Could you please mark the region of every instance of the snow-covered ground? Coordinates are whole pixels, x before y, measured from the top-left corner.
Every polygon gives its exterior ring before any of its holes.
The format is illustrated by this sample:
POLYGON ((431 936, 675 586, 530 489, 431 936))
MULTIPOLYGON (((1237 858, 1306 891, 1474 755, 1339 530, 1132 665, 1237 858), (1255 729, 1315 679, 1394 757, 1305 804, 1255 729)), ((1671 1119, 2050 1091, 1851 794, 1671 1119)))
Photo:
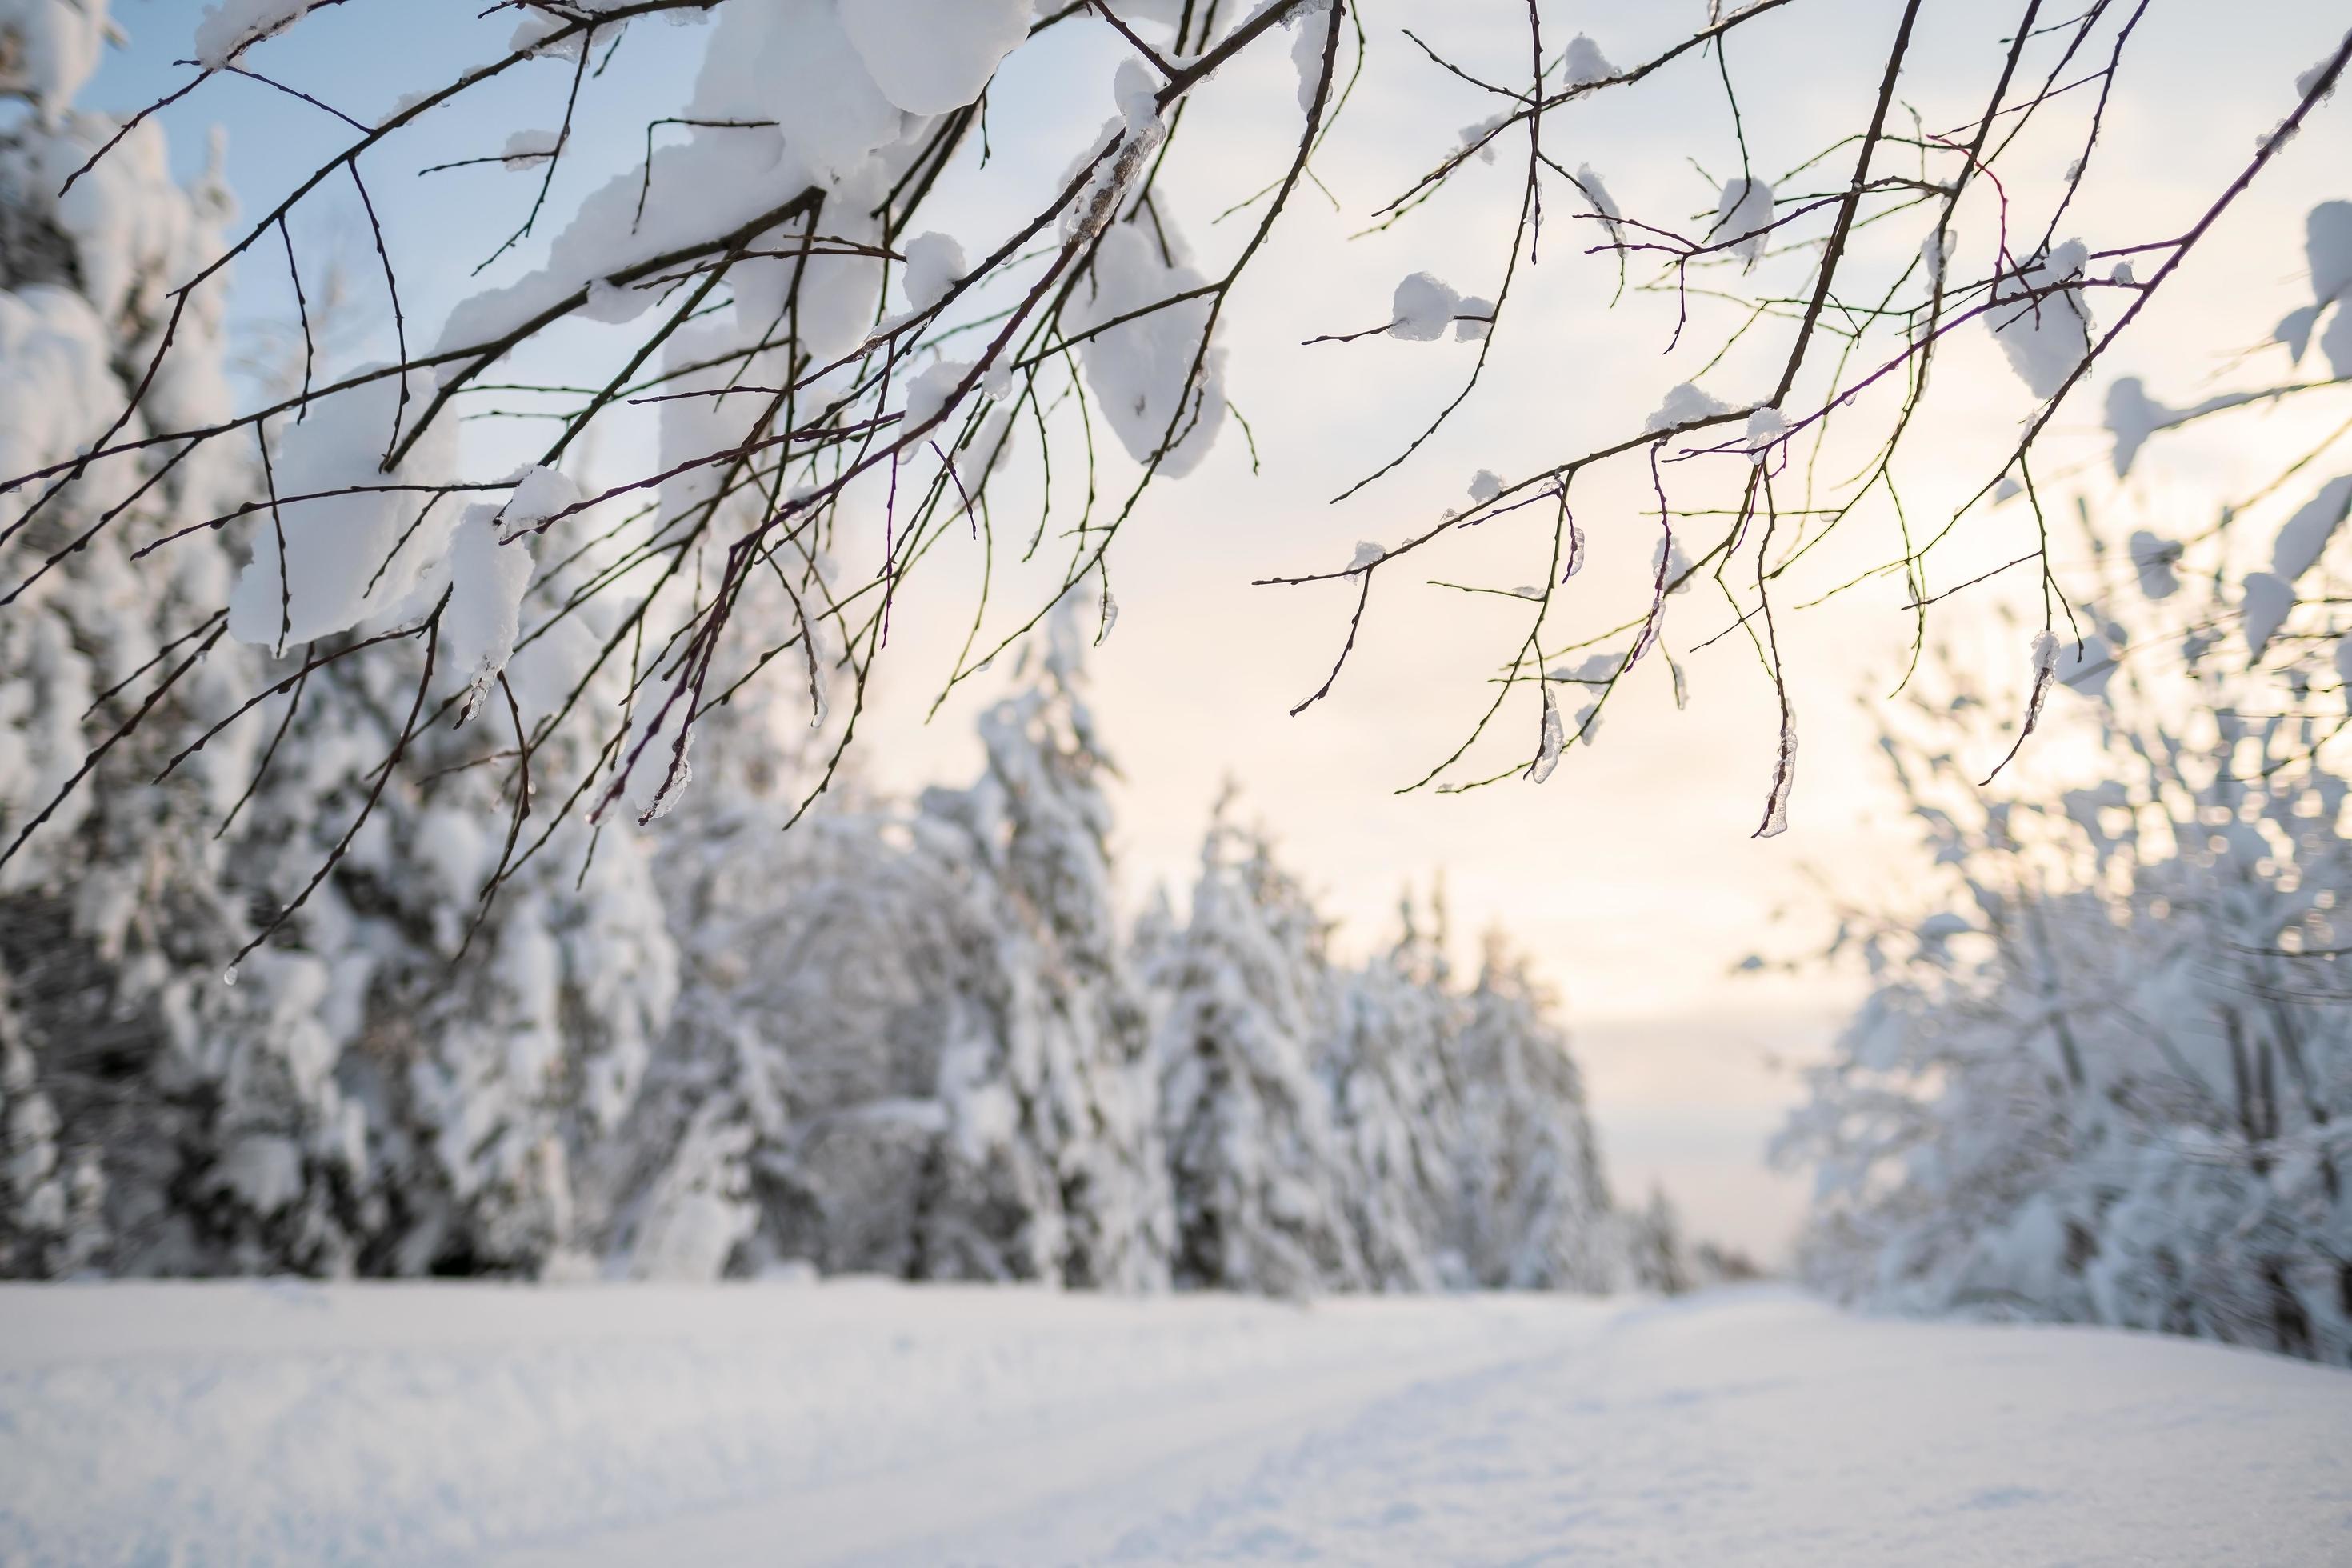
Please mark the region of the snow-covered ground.
POLYGON ((2352 1561, 2352 1375, 2241 1351, 2093 1330, 1917 1324, 1853 1318, 1782 1290, 1730 1291, 1665 1305, 1522 1297, 1326 1301, 1306 1308, 1225 1298, 1138 1300, 857 1282, 725 1288, 102 1286, 0 1289, 0 1563, 2341 1563, 2352 1561))

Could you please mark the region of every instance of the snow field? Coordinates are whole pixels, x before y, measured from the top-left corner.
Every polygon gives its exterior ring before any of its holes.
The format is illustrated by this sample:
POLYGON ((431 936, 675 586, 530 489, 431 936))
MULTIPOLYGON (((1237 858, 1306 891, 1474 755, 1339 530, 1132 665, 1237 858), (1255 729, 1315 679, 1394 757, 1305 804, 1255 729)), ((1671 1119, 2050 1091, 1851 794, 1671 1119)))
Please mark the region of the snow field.
POLYGON ((734 1287, 112 1286, 0 1292, 0 1561, 236 1563, 2330 1563, 2352 1552, 2352 1384, 2343 1373, 2204 1344, 2092 1330, 1934 1324, 1853 1318, 1780 1289, 1719 1292, 1667 1304, 1519 1295, 1328 1300, 1303 1307, 1209 1295, 1148 1299, 856 1281, 734 1287))

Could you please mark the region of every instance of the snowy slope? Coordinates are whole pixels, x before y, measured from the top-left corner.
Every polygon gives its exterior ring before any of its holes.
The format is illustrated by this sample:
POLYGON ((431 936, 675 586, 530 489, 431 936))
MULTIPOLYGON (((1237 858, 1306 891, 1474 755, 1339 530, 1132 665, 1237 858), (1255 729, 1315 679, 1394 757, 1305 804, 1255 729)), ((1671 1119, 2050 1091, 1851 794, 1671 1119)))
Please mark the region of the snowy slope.
POLYGON ((1916 1324, 1855 1319, 1779 1290, 1721 1294, 1668 1305, 1505 1297, 1330 1301, 1306 1308, 1214 1297, 1145 1300, 853 1282, 723 1288, 106 1286, 0 1289, 0 1563, 2323 1563, 2352 1561, 2352 1376, 2243 1352, 2099 1331, 1916 1324))

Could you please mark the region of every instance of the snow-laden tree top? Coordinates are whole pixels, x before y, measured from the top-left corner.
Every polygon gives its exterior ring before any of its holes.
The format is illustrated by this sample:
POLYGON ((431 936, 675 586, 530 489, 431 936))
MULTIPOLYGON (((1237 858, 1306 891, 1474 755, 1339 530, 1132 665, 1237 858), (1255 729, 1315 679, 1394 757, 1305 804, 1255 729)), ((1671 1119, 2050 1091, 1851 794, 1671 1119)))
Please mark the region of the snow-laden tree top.
MULTIPOLYGON (((1886 521, 1923 626, 1936 544, 2015 490, 2040 510, 2036 446, 2155 298, 2337 89, 2352 37, 2266 93, 2277 118, 2185 227, 2075 237, 2069 211, 2098 173, 2105 109, 2146 8, 2104 0, 2065 13, 2026 0, 1977 23, 1997 42, 1963 121, 1938 126, 1912 110, 1928 0, 1885 5, 1874 36, 1822 41, 1870 53, 1872 89, 1834 108, 1839 134, 1804 148, 1741 112, 1738 52, 1750 30, 1821 27, 1804 0, 1691 5, 1688 30, 1637 49, 1528 6, 1517 75, 1489 80, 1449 47, 1458 8, 1432 3, 1368 18, 1347 0, 501 0, 479 16, 472 63, 364 121, 319 100, 318 167, 185 272, 127 377, 134 395, 60 453, 0 477, 0 611, 67 551, 30 525, 60 499, 227 442, 258 458, 249 497, 142 549, 235 523, 252 555, 226 606, 229 635, 276 653, 339 660, 404 638, 435 647, 418 722, 488 708, 526 649, 564 649, 535 660, 534 735, 569 719, 602 676, 625 678, 592 766, 541 786, 568 816, 651 823, 679 798, 697 724, 749 686, 829 727, 820 790, 851 741, 908 573, 976 545, 978 609, 947 685, 983 669, 1078 584, 1099 580, 1102 636, 1115 616, 1111 546, 1152 491, 1247 433, 1228 398, 1230 310, 1333 138, 1379 126, 1382 106, 1354 94, 1369 50, 1409 50, 1489 108, 1365 217, 1406 234, 1473 163, 1524 171, 1484 278, 1402 277, 1382 321, 1333 323, 1320 353, 1376 334, 1428 345, 1433 415, 1375 445, 1339 499, 1370 492, 1477 401, 1495 343, 1538 322, 1517 309, 1533 268, 1557 246, 1601 250, 1682 299, 1728 297, 1751 310, 1732 339, 1769 339, 1774 373, 1737 389, 1707 373, 1627 407, 1619 435, 1518 473, 1478 472, 1461 508, 1433 519, 1383 518, 1353 558, 1268 584, 1347 583, 1357 590, 1324 696, 1360 637, 1381 635, 1371 589, 1493 521, 1526 542, 1526 587, 1501 590, 1515 639, 1469 737, 1412 787, 1547 778, 1663 639, 1669 600, 1702 584, 1726 603, 1778 696, 1780 742, 1759 773, 1759 835, 1787 826, 1798 735, 1776 633, 1790 569, 1852 515, 1886 521), (486 262, 380 221, 369 187, 397 171, 425 116, 467 114, 534 74, 564 80, 561 117, 479 150, 527 180, 514 233, 486 262), (1083 27, 1118 43, 1117 68, 1052 89, 1098 105, 1100 128, 1028 175, 1037 199, 940 233, 937 191, 987 157, 990 95, 1042 37, 1083 27), (305 336, 299 378, 221 419, 175 420, 160 405, 184 315, 217 292, 231 263, 291 272, 305 336), (1977 451, 1982 486, 1943 517, 1902 512, 1895 463, 1935 422, 1921 413, 1932 367, 1956 333, 1990 334, 2033 402, 2023 426, 1977 451), (1723 174, 1705 212, 1644 209, 1604 180, 1609 145, 1576 134, 1584 104, 1666 85, 1723 98, 1721 130, 1691 132, 1723 174), (320 351, 293 216, 329 189, 357 192, 394 332, 387 362, 352 367, 320 351), (1275 84, 1284 131, 1272 180, 1233 190, 1225 210, 1181 211, 1171 186, 1209 81, 1275 84), (1588 554, 1571 497, 1580 475, 1629 467, 1655 496, 1644 594, 1599 618, 1559 594, 1588 554), (643 27, 698 26, 701 65, 625 164, 583 168, 580 143, 643 27), (530 395, 549 434, 521 466, 476 472, 456 428, 490 394, 530 395), (564 387, 515 385, 513 363, 576 323, 596 326, 594 374, 564 387), (526 613, 532 557, 570 557, 593 537, 614 563, 551 614, 526 613), (615 483, 583 467, 600 433, 657 407, 659 448, 615 483), (2080 151, 2062 181, 2008 176, 2021 135, 2053 131, 2080 151), (1059 560, 1058 585, 1007 610, 988 595, 1006 558, 1059 560), (480 279, 435 331, 401 306, 421 273, 480 279), (1870 460, 1817 473, 1833 423, 1870 460), (786 605, 782 619, 740 615, 755 588, 786 605)), ((0 0, 0 85, 58 123, 108 36, 104 0, 0 0)), ((193 19, 181 100, 233 73, 300 94, 268 68, 274 40, 362 0, 215 0, 193 19)), ((2352 352, 2352 237, 2341 202, 2311 212, 2308 302, 2276 334, 2296 357, 2315 342, 2340 383, 2352 352)), ((2340 487, 2324 489, 2244 594, 2250 643, 2261 654, 2346 510, 2340 487)), ((137 142, 92 120, 86 163, 59 171, 58 221, 74 231, 118 221, 106 174, 137 142)), ((2120 469, 2155 432, 2221 406, 2174 410, 2121 382, 2107 402, 2120 469)), ((2075 626, 2042 549, 2045 610, 2020 740, 2075 626)))

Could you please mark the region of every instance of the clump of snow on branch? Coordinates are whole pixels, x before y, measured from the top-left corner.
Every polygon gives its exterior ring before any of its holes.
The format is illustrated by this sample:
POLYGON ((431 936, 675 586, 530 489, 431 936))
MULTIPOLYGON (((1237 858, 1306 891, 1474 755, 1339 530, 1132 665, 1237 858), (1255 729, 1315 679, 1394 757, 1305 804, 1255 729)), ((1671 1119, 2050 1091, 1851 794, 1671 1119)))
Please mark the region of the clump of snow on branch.
POLYGON ((1752 176, 1740 174, 1727 181, 1719 191, 1717 212, 1706 237, 1710 244, 1725 246, 1751 268, 1762 255, 1774 213, 1774 192, 1771 184, 1752 176))
POLYGON ((2047 628, 2036 632, 2030 646, 2030 666, 2032 682, 2021 733, 2032 734, 2041 718, 2049 687, 2057 671, 2060 655, 2060 642, 2055 634, 2047 628))
POLYGON ((2155 602, 2169 597, 2180 586, 2174 570, 2183 552, 2179 542, 2160 537, 2151 531, 2144 529, 2133 531, 2126 547, 2143 595, 2155 602))
POLYGON ((2088 622, 2074 638, 2061 638, 2054 682, 2083 697, 2094 700, 2103 699, 2116 670, 2125 638, 2121 625, 2102 618, 2094 605, 2078 605, 2077 616, 2088 622))
POLYGON ((1623 655, 1605 650, 1590 655, 1576 666, 1558 668, 1549 672, 1549 679, 1590 686, 1606 685, 1626 666, 1623 655))
POLYGON ((2292 312, 2274 329, 2274 340, 2287 346, 2292 361, 2300 362, 2306 353, 2318 321, 2333 308, 2331 324, 2321 339, 2322 349, 2336 377, 2352 376, 2352 307, 2343 303, 2352 293, 2352 202, 2337 200, 2317 204, 2305 216, 2305 253, 2313 302, 2292 312))
POLYGON ((2250 658, 2259 658, 2280 629, 2295 601, 2293 585, 2272 572, 2248 573, 2241 586, 2241 604, 2243 633, 2250 658))
POLYGON ((866 69, 892 103, 910 114, 933 115, 959 109, 978 100, 1003 59, 1026 37, 1032 9, 1030 0, 839 0, 841 25, 866 69))
MULTIPOLYGON (((286 430, 274 470, 276 495, 230 602, 229 632, 241 642, 274 647, 306 642, 353 627, 377 614, 431 608, 409 603, 418 588, 438 585, 457 510, 431 492, 448 480, 457 448, 454 426, 445 420, 432 425, 390 473, 381 465, 394 438, 402 378, 388 374, 312 402, 308 418, 286 430)), ((430 381, 412 374, 412 404, 429 394, 430 381)))
POLYGON ((914 378, 908 390, 904 424, 908 429, 920 429, 929 425, 950 407, 950 400, 957 395, 958 388, 973 375, 973 366, 967 362, 941 359, 930 363, 914 378))
POLYGON ((1663 534, 1654 546, 1651 568, 1652 579, 1665 594, 1686 593, 1691 586, 1694 568, 1679 539, 1668 534, 1663 534))
POLYGON ((1798 740, 1793 724, 1785 716, 1777 746, 1774 772, 1769 789, 1764 819, 1753 837, 1759 838, 1776 837, 1786 832, 1789 826, 1789 805, 1792 795, 1798 740))
POLYGON ((196 25, 194 57, 207 69, 221 69, 249 46, 284 32, 309 13, 319 0, 215 0, 196 25))
POLYGON ((1324 61, 1338 18, 1329 0, 1307 0, 1284 16, 1283 26, 1293 30, 1291 52, 1298 80, 1297 101, 1301 113, 1311 112, 1322 79, 1324 61))
POLYGON ((2079 284, 2087 260, 2087 247, 2078 239, 2060 245, 2044 256, 1997 282, 1985 316, 2013 369, 2039 399, 2054 396, 2082 365, 2090 350, 2090 318, 2079 284))
POLYGON ((2109 387, 2105 414, 2105 426, 2114 435, 2113 464, 2117 478, 2126 478, 2138 452, 2150 436, 2175 417, 2176 411, 2148 397, 2140 377, 2120 377, 2109 387))
MULTIPOLYGON (((649 166, 627 170, 587 195, 533 273, 467 300, 452 311, 438 339, 444 352, 494 344, 604 285, 612 306, 650 308, 655 294, 625 288, 624 273, 692 242, 785 212, 803 195, 826 195, 822 232, 833 240, 877 245, 880 236, 869 213, 888 187, 877 153, 897 144, 908 131, 906 117, 877 84, 832 5, 721 6, 686 114, 691 120, 736 123, 701 126, 683 143, 656 148, 649 166)), ((793 254, 813 239, 813 214, 782 216, 730 272, 740 313, 769 313, 798 279, 803 344, 820 357, 843 353, 858 342, 880 291, 883 263, 870 257, 838 253, 793 254)))
POLYGON ((1538 749, 1537 758, 1529 771, 1529 779, 1538 784, 1546 782, 1555 770, 1564 749, 1565 740, 1561 718, 1551 685, 1547 681, 1542 688, 1538 749))
MULTIPOLYGON (((1192 471, 1212 446, 1225 416, 1224 350, 1220 342, 1202 346, 1213 301, 1204 296, 1150 312, 1087 336, 1078 350, 1088 382, 1126 451, 1140 464, 1159 457, 1158 473, 1178 479, 1192 471)), ((1088 280, 1081 284, 1065 317, 1073 332, 1083 332, 1205 284, 1170 228, 1164 241, 1139 224, 1119 224, 1103 235, 1088 280)))
POLYGON ((2272 570, 2289 584, 2295 584, 2315 565, 2352 507, 2352 474, 2332 479, 2284 523, 2274 540, 2272 570))
POLYGON ((1508 117, 1498 114, 1463 128, 1459 133, 1461 144, 1465 151, 1474 150, 1476 157, 1484 163, 1492 164, 1496 161, 1496 151, 1494 143, 1496 134, 1507 122, 1508 117))
POLYGON ((906 246, 906 265, 901 282, 910 309, 918 312, 929 310, 945 297, 951 286, 964 276, 968 266, 961 246, 950 236, 929 231, 909 240, 906 246))
POLYGON ((1581 164, 1574 176, 1574 183, 1591 204, 1601 223, 1610 246, 1623 245, 1623 214, 1601 176, 1588 164, 1581 164))
POLYGON ((457 683, 465 689, 460 720, 472 718, 490 685, 499 678, 512 656, 519 633, 521 604, 532 575, 532 555, 525 541, 500 542, 496 508, 472 506, 455 531, 449 552, 450 590, 442 625, 443 653, 457 683))
POLYGON ((1618 68, 1607 59, 1598 46, 1589 36, 1580 33, 1571 39, 1563 54, 1565 85, 1573 88, 1605 80, 1618 74, 1618 68))
POLYGON ((695 734, 690 721, 696 695, 690 685, 669 672, 642 681, 634 697, 630 724, 617 758, 608 791, 642 827, 667 816, 677 806, 694 777, 690 752, 695 734))
POLYGON ((533 576, 533 556, 526 537, 580 505, 579 488, 555 469, 530 468, 503 507, 469 507, 450 542, 449 596, 443 616, 442 634, 446 666, 465 689, 460 721, 474 716, 489 687, 505 673, 520 633, 522 605, 533 576))
POLYGON ((1932 288, 1939 292, 1944 288, 1951 259, 1958 246, 1958 237, 1950 228, 1941 228, 1929 234, 1922 242, 1920 255, 1932 288))
POLYGON ((1401 280, 1393 292, 1389 335, 1403 341, 1424 342, 1443 339, 1463 305, 1462 297, 1442 280, 1428 272, 1416 272, 1401 280))
POLYGON ((2271 570, 2248 574, 2242 586, 2245 637, 2251 656, 2258 658, 2278 632, 2296 600, 2296 584, 2313 568, 2352 510, 2352 474, 2332 479, 2283 524, 2274 541, 2271 570))
POLYGON ((1646 419, 1643 429, 1651 433, 1663 432, 1706 419, 1727 415, 1732 411, 1729 405, 1714 397, 1692 383, 1681 383, 1669 391, 1660 407, 1646 419))
POLYGON ((561 134, 551 131, 524 130, 510 135, 501 153, 501 161, 506 169, 516 170, 531 168, 554 157, 561 149, 561 134))
POLYGON ((1092 150, 1073 163, 1070 177, 1086 171, 1087 182, 1062 213, 1060 226, 1065 245, 1082 244, 1105 231, 1117 216, 1127 195, 1143 176, 1146 163, 1164 140, 1168 127, 1158 112, 1150 72, 1139 60, 1127 59, 1114 72, 1113 95, 1118 112, 1105 122, 1092 150))

